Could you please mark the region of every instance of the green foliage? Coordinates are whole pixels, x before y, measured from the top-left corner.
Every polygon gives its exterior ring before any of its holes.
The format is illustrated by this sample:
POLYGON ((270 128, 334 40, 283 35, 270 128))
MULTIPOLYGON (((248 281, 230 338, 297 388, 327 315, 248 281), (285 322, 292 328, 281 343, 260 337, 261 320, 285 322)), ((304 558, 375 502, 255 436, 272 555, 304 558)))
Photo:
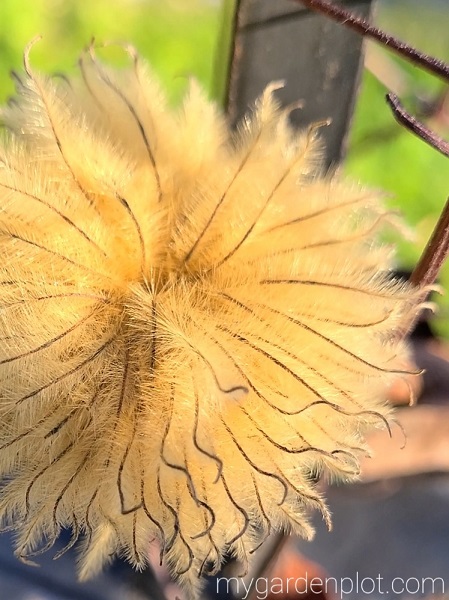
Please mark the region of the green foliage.
MULTIPOLYGON (((386 88, 370 73, 366 71, 363 79, 352 130, 346 171, 361 181, 384 190, 391 196, 390 203, 393 208, 399 208, 415 234, 413 241, 399 240, 399 258, 402 266, 411 269, 417 262, 429 238, 449 193, 449 160, 396 123, 385 101, 386 88)), ((377 20, 380 26, 423 51, 449 60, 449 10, 445 4, 431 1, 425 4, 416 2, 416 10, 412 10, 413 0, 396 0, 381 4, 377 20)), ((391 61, 392 72, 403 76, 406 82, 406 90, 400 99, 412 114, 416 114, 421 110, 420 103, 434 100, 444 91, 444 83, 391 54, 385 54, 391 61)), ((449 295, 446 291, 440 302, 441 308, 435 323, 440 333, 449 336, 449 295)), ((449 127, 432 119, 428 125, 437 129, 443 137, 448 137, 449 127)), ((445 265, 439 281, 445 290, 449 290, 449 264, 445 265)))
POLYGON ((232 49, 232 43, 234 19, 237 4, 237 0, 223 0, 220 18, 220 26, 216 50, 214 75, 212 81, 212 95, 222 106, 226 106, 227 84, 227 77, 229 72, 232 49))
POLYGON ((181 96, 187 79, 193 75, 209 88, 212 75, 213 65, 212 61, 219 23, 218 6, 206 1, 192 0, 0 0, 0 21, 3 25, 0 35, 0 54, 3 67, 0 73, 0 95, 2 99, 13 92, 13 86, 8 77, 9 68, 20 68, 24 46, 39 33, 44 38, 32 49, 32 64, 45 70, 64 71, 73 67, 81 48, 85 47, 95 35, 97 43, 114 42, 131 42, 150 62, 169 90, 170 98, 175 101, 181 96))
MULTIPOLYGON (((218 31, 231 21, 224 17, 226 10, 234 6, 235 0, 88 0, 0 0, 0 21, 3 25, 0 34, 0 96, 1 102, 14 91, 8 75, 10 68, 20 68, 23 49, 28 42, 39 33, 44 39, 32 48, 32 64, 47 71, 71 70, 81 49, 88 43, 94 34, 98 43, 115 41, 130 42, 147 58, 168 89, 172 101, 177 101, 185 88, 187 78, 192 75, 196 77, 219 98, 223 96, 223 77, 227 69, 227 50, 222 45, 214 61, 218 31)), ((448 160, 396 124, 384 100, 385 88, 368 72, 364 76, 353 128, 346 170, 354 178, 384 190, 392 196, 391 205, 402 210, 417 235, 414 243, 400 243, 400 259, 403 265, 411 267, 415 264, 432 229, 449 191, 448 160)), ((410 0, 382 0, 376 19, 379 25, 429 53, 449 58, 448 11, 446 2, 410 0)), ((413 113, 418 109, 416 98, 435 96, 442 88, 442 83, 405 62, 393 59, 405 73, 410 93, 403 100, 413 113)), ((442 274, 442 284, 449 289, 449 267, 442 274)), ((449 315, 449 294, 441 316, 449 315)), ((446 327, 449 336, 449 323, 446 327)))

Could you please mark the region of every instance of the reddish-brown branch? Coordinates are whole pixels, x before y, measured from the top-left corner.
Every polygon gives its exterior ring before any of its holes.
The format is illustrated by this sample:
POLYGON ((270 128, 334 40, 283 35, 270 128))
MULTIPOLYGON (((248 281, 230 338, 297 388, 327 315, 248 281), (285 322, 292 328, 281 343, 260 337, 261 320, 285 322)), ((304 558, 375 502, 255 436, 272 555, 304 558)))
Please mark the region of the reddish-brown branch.
POLYGON ((388 103, 392 111, 394 116, 398 122, 432 147, 449 158, 449 143, 444 140, 434 132, 406 111, 395 94, 389 93, 386 97, 388 103))
MULTIPOLYGON (((413 47, 383 31, 371 25, 363 19, 352 14, 340 6, 332 3, 327 0, 293 0, 306 6, 311 10, 319 12, 366 37, 372 38, 398 54, 402 57, 444 80, 449 82, 449 65, 443 61, 425 54, 413 47)), ((449 253, 449 198, 427 245, 411 276, 411 282, 418 287, 424 289, 435 282, 441 268, 449 253)), ((405 110, 395 94, 389 93, 387 97, 387 101, 396 119, 399 123, 445 156, 449 157, 449 143, 444 140, 405 110)))
POLYGON ((431 238, 426 247, 410 278, 412 283, 418 286, 422 287, 430 285, 434 283, 443 264, 449 253, 449 199, 448 199, 442 212, 431 238))
POLYGON ((449 81, 449 65, 441 60, 423 53, 411 46, 389 34, 371 25, 363 19, 352 14, 343 8, 326 0, 292 0, 306 6, 312 10, 323 14, 341 24, 342 24, 364 36, 374 39, 404 58, 446 81, 449 81))

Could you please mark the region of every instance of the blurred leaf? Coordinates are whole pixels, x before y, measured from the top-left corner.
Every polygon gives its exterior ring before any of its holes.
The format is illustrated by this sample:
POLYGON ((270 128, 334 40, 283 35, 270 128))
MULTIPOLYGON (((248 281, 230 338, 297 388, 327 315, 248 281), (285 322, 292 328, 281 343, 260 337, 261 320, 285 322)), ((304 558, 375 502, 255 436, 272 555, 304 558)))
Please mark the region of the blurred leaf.
POLYGON ((189 76, 194 76, 206 86, 210 86, 213 68, 213 57, 219 23, 219 7, 217 3, 204 0, 171 0, 167 1, 135 0, 96 0, 92 3, 75 0, 0 0, 0 21, 3 26, 0 33, 0 51, 3 67, 0 74, 0 95, 3 99, 14 91, 8 76, 10 68, 20 68, 23 49, 36 34, 42 34, 43 40, 32 49, 32 64, 41 69, 58 71, 72 69, 82 48, 86 46, 94 36, 98 42, 131 42, 150 63, 168 89, 171 100, 176 101, 181 97, 189 76))
POLYGON ((215 59, 215 70, 212 82, 212 97, 216 100, 223 106, 225 105, 227 92, 227 80, 229 72, 233 38, 234 23, 237 4, 237 0, 224 0, 222 5, 219 34, 215 59))

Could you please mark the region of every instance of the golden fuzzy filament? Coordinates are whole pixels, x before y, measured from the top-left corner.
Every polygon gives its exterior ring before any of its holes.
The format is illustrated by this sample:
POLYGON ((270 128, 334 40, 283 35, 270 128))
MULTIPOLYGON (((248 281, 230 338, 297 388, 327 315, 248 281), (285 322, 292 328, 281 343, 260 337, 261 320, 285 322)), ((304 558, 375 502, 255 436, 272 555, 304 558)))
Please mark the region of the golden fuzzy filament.
POLYGON ((394 377, 409 370, 407 351, 395 332, 416 308, 417 291, 389 276, 391 249, 377 242, 378 231, 389 218, 376 192, 321 174, 316 126, 297 134, 268 88, 235 134, 193 81, 179 111, 167 109, 164 97, 145 64, 132 50, 130 68, 120 71, 101 66, 91 49, 80 57, 78 78, 52 80, 32 71, 26 54, 24 75, 15 75, 18 97, 1 111, 4 128, 0 152, 0 467, 2 475, 0 513, 3 523, 16 529, 17 555, 26 561, 50 548, 64 526, 73 529, 69 548, 81 536, 80 573, 83 578, 95 573, 118 552, 139 568, 146 566, 149 544, 157 539, 163 559, 193 597, 197 593, 200 574, 216 572, 228 552, 245 563, 273 528, 311 537, 307 509, 318 508, 328 522, 329 516, 314 483, 317 474, 349 480, 356 477, 366 429, 387 424, 386 391, 394 377))

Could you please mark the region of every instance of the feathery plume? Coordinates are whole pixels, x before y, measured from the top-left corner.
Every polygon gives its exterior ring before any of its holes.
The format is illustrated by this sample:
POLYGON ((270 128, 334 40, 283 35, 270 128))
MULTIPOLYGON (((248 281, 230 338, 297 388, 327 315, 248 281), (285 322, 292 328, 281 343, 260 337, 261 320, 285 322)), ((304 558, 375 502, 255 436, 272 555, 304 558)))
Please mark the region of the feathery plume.
POLYGON ((390 250, 376 242, 379 228, 389 217, 376 193, 321 174, 316 126, 297 134, 274 98, 275 83, 266 90, 236 133, 193 81, 180 110, 169 110, 157 83, 135 51, 129 48, 132 66, 122 71, 100 65, 91 47, 79 59, 79 77, 54 80, 34 72, 25 53, 25 74, 14 74, 18 96, 1 111, 4 128, 0 153, 0 230, 2 257, 0 272, 0 515, 5 525, 17 530, 17 556, 27 562, 51 547, 64 526, 74 532, 66 550, 81 536, 80 577, 92 576, 116 554, 123 554, 138 569, 146 565, 150 541, 159 541, 162 558, 194 598, 202 574, 217 572, 227 552, 245 563, 274 528, 312 536, 306 511, 317 507, 329 522, 327 509, 313 482, 318 475, 347 479, 356 477, 366 429, 387 424, 386 391, 393 378, 408 370, 407 351, 397 331, 416 307, 417 291, 390 278, 390 250))

